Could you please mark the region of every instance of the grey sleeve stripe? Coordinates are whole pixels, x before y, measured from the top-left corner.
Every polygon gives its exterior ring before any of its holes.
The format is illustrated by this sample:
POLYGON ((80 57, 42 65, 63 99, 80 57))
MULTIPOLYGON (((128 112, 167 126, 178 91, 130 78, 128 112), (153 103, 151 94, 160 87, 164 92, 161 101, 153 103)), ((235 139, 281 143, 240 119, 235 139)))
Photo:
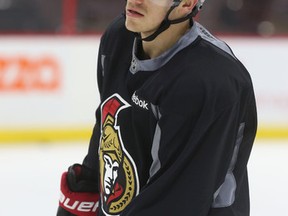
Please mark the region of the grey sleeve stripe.
POLYGON ((161 163, 159 157, 159 152, 160 144, 161 130, 158 124, 157 125, 155 131, 155 132, 152 145, 151 153, 153 161, 151 166, 150 169, 150 178, 157 173, 157 172, 161 167, 161 163))
POLYGON ((102 54, 101 57, 101 62, 102 70, 102 74, 103 78, 104 76, 105 67, 104 69, 105 66, 105 60, 106 56, 102 54))
MULTIPOLYGON (((161 162, 159 158, 159 153, 161 134, 161 129, 159 125, 160 124, 157 124, 155 129, 152 146, 151 151, 152 158, 153 160, 150 169, 150 173, 149 171, 150 176, 149 179, 158 172, 158 171, 161 167, 161 162)), ((159 120, 161 117, 161 115, 157 106, 153 105, 151 105, 151 107, 156 119, 159 120)))
POLYGON ((232 157, 225 179, 223 183, 217 190, 214 194, 214 199, 212 205, 213 208, 218 208, 231 206, 234 202, 235 198, 235 192, 237 187, 237 183, 234 176, 233 172, 235 165, 237 161, 238 154, 240 145, 242 142, 245 125, 245 123, 241 123, 238 130, 237 137, 232 157))

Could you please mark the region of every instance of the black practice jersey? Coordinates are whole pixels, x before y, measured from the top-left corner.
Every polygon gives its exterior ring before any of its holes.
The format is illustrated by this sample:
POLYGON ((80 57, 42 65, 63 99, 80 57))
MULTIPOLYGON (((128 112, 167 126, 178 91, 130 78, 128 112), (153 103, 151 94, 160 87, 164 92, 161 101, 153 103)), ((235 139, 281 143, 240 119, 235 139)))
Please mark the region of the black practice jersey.
POLYGON ((96 171, 99 176, 100 210, 99 215, 144 216, 187 216, 249 216, 249 197, 247 171, 247 163, 255 136, 257 123, 255 101, 252 84, 249 74, 225 43, 214 37, 198 23, 194 22, 191 28, 174 46, 157 58, 151 59, 143 59, 140 54, 142 49, 140 40, 125 28, 125 17, 121 16, 113 22, 102 37, 99 50, 97 74, 101 103, 96 112, 96 122, 87 155, 83 163, 96 171))

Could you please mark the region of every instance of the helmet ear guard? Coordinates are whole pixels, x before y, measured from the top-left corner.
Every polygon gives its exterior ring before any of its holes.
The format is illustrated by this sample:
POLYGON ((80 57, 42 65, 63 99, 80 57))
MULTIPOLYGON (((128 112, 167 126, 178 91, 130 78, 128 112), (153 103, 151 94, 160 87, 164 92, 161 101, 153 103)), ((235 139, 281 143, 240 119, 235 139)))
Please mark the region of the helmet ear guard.
POLYGON ((205 1, 206 0, 198 0, 197 4, 196 5, 193 9, 192 12, 192 16, 195 17, 200 10, 201 10, 203 5, 205 1))
MULTIPOLYGON (((203 5, 205 1, 206 0, 198 0, 197 4, 195 6, 192 11, 192 17, 195 17, 200 10, 201 10, 203 5)), ((183 0, 173 0, 173 4, 172 7, 174 7, 174 8, 178 6, 183 0)))

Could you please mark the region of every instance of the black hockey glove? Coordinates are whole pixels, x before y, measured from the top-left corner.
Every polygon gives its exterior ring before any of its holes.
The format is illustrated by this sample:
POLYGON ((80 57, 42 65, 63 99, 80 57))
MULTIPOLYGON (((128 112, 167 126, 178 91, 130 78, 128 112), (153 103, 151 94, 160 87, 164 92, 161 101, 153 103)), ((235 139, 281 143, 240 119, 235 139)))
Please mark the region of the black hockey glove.
POLYGON ((57 212, 57 216, 97 216, 98 214, 99 195, 98 191, 97 176, 93 171, 86 167, 79 164, 75 164, 69 168, 67 172, 62 173, 60 189, 61 188, 59 203, 58 211, 57 212))

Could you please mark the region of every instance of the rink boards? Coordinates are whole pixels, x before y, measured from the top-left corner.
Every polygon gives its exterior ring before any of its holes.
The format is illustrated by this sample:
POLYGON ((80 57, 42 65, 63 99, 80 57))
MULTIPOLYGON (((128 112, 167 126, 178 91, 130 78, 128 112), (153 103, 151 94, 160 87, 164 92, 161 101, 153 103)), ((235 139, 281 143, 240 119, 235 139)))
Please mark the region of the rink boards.
MULTIPOLYGON (((99 44, 99 36, 0 36, 0 142, 18 142, 38 140, 45 141, 56 141, 89 140, 95 120, 94 114, 99 101, 96 76, 97 60, 97 55, 99 44)), ((288 63, 287 58, 288 38, 227 37, 223 39, 230 45, 236 55, 248 69, 253 80, 257 102, 259 123, 257 138, 288 138, 288 63)))

